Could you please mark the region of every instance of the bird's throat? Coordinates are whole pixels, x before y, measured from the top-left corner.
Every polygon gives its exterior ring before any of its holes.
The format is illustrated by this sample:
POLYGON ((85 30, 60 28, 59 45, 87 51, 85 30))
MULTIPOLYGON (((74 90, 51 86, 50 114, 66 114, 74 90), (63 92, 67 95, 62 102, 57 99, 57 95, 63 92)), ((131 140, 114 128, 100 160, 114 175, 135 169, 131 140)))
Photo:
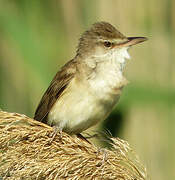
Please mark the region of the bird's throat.
POLYGON ((113 54, 114 58, 113 56, 112 60, 117 63, 115 64, 118 65, 119 68, 121 72, 122 73, 126 64, 127 59, 130 59, 130 56, 128 52, 128 48, 126 47, 119 49, 114 52, 113 54))

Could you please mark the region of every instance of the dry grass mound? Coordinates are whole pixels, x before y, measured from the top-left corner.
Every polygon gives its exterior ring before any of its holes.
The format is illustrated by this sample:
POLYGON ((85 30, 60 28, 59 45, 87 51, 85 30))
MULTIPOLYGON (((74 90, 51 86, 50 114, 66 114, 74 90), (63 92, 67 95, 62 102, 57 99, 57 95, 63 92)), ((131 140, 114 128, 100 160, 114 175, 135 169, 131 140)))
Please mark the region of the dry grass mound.
POLYGON ((113 144, 112 150, 104 149, 100 149, 94 145, 76 137, 70 136, 64 133, 62 135, 62 139, 60 139, 59 132, 50 144, 51 139, 50 135, 53 131, 52 128, 42 123, 38 122, 23 115, 15 113, 9 113, 1 111, 0 112, 0 179, 7 179, 14 180, 22 179, 29 180, 36 179, 40 180, 73 179, 104 179, 127 180, 140 180, 147 179, 146 175, 146 171, 142 166, 129 146, 127 142, 117 138, 112 138, 113 144))

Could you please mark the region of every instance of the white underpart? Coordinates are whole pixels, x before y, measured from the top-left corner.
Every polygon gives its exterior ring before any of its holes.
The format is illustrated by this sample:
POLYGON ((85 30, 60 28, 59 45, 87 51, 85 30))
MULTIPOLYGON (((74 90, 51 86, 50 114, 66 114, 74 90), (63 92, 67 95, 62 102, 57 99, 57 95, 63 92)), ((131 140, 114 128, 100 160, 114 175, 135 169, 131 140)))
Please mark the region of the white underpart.
POLYGON ((104 51, 99 49, 95 54, 87 59, 87 62, 92 62, 88 65, 92 67, 95 62, 95 69, 91 76, 81 80, 81 82, 79 81, 72 80, 63 96, 62 95, 54 105, 49 113, 48 118, 48 123, 56 126, 61 130, 71 133, 75 134, 80 133, 85 130, 92 126, 98 122, 105 119, 109 114, 116 103, 117 103, 120 96, 121 90, 124 85, 126 85, 126 80, 123 76, 123 69, 126 63, 126 59, 129 59, 130 57, 127 51, 128 47, 124 47, 116 50, 116 48, 112 49, 105 54, 104 55, 104 51))
POLYGON ((107 52, 107 53, 100 55, 102 54, 99 54, 93 55, 94 58, 99 59, 99 62, 104 60, 105 61, 111 61, 109 60, 115 61, 114 63, 118 64, 118 66, 119 64, 121 69, 119 70, 123 71, 123 69, 126 63, 126 59, 130 59, 130 56, 128 52, 128 47, 124 47, 122 48, 115 48, 110 51, 107 52))
POLYGON ((115 60, 119 62, 121 67, 120 66, 121 70, 122 71, 123 71, 123 67, 124 69, 126 63, 126 59, 130 59, 130 56, 128 52, 128 47, 123 47, 125 48, 122 48, 118 50, 116 50, 113 54, 114 57, 112 58, 117 59, 115 60))
POLYGON ((108 98, 111 94, 114 88, 121 88, 122 84, 127 80, 123 77, 123 70, 125 66, 126 62, 126 59, 129 59, 130 57, 127 50, 128 50, 128 47, 125 47, 121 48, 116 48, 112 49, 106 53, 100 52, 100 50, 96 51, 95 55, 92 56, 97 63, 95 71, 95 77, 90 79, 89 82, 94 92, 96 91, 97 96, 99 96, 99 99, 104 98, 108 98))

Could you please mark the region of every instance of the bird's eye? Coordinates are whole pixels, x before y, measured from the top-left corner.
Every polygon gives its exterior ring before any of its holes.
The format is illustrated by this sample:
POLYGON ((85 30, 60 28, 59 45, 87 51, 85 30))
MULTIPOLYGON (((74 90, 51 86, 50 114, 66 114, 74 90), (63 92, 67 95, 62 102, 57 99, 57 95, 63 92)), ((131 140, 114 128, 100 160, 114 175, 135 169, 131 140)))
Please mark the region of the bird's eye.
POLYGON ((112 46, 112 43, 108 41, 105 41, 104 44, 104 46, 109 48, 110 47, 112 46))

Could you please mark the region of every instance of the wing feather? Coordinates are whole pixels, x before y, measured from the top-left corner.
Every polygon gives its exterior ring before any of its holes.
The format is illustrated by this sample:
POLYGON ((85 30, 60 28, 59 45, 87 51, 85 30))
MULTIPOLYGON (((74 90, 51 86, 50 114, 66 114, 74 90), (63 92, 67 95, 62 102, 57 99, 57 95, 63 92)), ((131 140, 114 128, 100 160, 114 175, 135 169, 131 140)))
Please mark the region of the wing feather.
POLYGON ((61 70, 58 72, 57 73, 51 82, 50 85, 44 94, 36 110, 34 117, 34 119, 42 122, 47 123, 47 116, 52 107, 57 100, 61 95, 70 82, 74 76, 76 72, 76 62, 73 60, 71 60, 63 66, 61 70))

